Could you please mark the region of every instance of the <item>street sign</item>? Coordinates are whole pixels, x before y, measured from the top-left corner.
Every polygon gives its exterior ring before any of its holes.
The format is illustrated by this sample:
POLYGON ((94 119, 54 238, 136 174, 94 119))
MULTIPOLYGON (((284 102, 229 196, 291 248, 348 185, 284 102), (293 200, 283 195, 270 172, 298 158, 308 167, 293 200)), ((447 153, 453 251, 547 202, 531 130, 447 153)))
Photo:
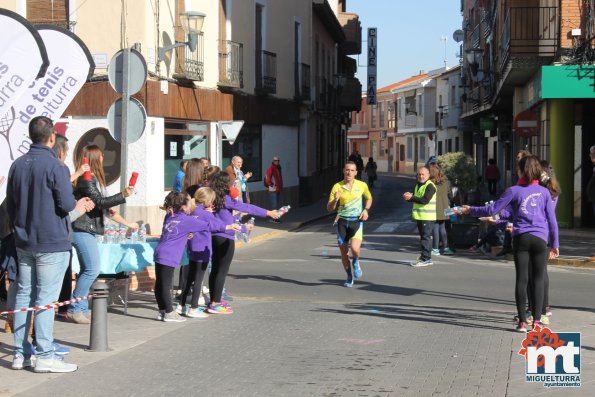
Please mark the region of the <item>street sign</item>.
POLYGON ((227 139, 230 144, 233 145, 245 121, 222 121, 218 123, 221 130, 227 139))
POLYGON ((540 131, 540 127, 539 116, 535 111, 527 109, 523 111, 516 115, 513 121, 513 129, 516 134, 523 137, 528 138, 539 135, 540 131))
MULTIPOLYGON (((110 133, 116 141, 122 143, 122 129, 125 128, 128 144, 136 142, 142 135, 144 131, 146 123, 146 112, 141 102, 133 98, 128 98, 128 109, 127 120, 125 127, 122 119, 124 102, 122 98, 119 98, 111 105, 108 114, 108 124, 110 133)), ((122 151, 127 150, 123 148, 122 151)))
POLYGON ((122 49, 113 56, 110 62, 108 70, 108 77, 110 84, 115 91, 121 94, 124 94, 124 82, 126 79, 128 86, 128 94, 133 95, 141 89, 145 82, 147 74, 147 65, 141 53, 133 49, 122 49), (128 70, 125 70, 124 59, 124 51, 129 50, 128 66, 128 70))

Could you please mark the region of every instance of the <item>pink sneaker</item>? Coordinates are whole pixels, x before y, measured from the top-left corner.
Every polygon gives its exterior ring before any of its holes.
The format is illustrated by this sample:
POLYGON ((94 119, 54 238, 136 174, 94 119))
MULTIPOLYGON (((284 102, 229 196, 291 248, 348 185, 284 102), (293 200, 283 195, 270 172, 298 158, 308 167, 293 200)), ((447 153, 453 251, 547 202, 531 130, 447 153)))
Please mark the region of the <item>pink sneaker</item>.
POLYGON ((476 253, 477 251, 478 250, 476 245, 472 245, 474 246, 470 247, 467 251, 471 253, 476 253))
POLYGON ((208 306, 207 311, 208 313, 215 314, 232 314, 233 310, 220 304, 212 304, 208 306))

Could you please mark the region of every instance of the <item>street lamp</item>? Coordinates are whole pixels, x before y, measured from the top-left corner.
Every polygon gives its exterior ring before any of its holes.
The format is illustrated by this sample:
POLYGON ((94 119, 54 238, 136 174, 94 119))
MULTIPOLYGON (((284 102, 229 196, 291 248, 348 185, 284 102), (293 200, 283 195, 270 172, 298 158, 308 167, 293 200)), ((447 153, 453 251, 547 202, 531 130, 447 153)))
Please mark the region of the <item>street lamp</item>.
POLYGON ((178 47, 186 45, 193 53, 196 49, 198 40, 198 35, 202 30, 203 25, 206 14, 198 11, 188 11, 180 13, 180 20, 182 28, 187 38, 187 42, 181 42, 177 41, 173 44, 168 46, 158 48, 158 58, 161 62, 166 60, 166 53, 178 47))
POLYGON ((473 75, 476 75, 479 70, 479 64, 481 59, 483 58, 484 50, 480 48, 470 48, 465 51, 467 61, 471 69, 473 75))

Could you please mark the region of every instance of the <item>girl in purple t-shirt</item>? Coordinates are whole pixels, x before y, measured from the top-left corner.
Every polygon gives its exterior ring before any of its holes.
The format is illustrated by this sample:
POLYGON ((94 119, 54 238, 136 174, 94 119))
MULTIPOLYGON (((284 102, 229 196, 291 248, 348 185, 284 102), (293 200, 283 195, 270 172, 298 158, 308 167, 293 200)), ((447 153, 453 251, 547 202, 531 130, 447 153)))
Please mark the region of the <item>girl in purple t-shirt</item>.
MULTIPOLYGON (((179 322, 186 321, 172 308, 171 288, 174 270, 180 263, 189 235, 195 233, 199 233, 212 227, 208 222, 196 218, 189 215, 194 211, 194 203, 186 193, 177 193, 172 191, 166 196, 163 207, 167 212, 164 222, 161 236, 154 253, 155 271, 156 275, 155 286, 155 295, 160 314, 158 320, 169 322, 179 322)), ((226 226, 222 223, 215 227, 217 231, 223 231, 227 229, 236 229, 238 226, 231 224, 226 226)))
MULTIPOLYGON (((554 202, 548 189, 539 185, 542 169, 539 160, 536 156, 528 156, 521 159, 518 164, 519 184, 508 188, 496 202, 482 207, 474 207, 464 206, 463 213, 475 216, 486 216, 498 213, 509 205, 512 213, 513 223, 513 245, 516 275, 515 297, 519 321, 516 330, 522 332, 526 332, 529 326, 525 307, 527 299, 527 285, 531 282, 533 287, 531 291, 532 296, 530 300, 532 314, 540 314, 544 306, 544 277, 547 260, 559 256, 558 230, 554 207, 554 202), (551 249, 546 245, 551 238, 551 249)), ((541 318, 536 315, 532 326, 541 325, 541 318)))

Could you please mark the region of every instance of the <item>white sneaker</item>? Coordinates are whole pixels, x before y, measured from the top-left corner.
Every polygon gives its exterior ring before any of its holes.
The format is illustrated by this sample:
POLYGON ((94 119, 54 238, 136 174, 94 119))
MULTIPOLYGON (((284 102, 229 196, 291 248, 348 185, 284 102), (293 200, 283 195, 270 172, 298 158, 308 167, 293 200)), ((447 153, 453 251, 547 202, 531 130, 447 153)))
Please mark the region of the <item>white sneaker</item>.
POLYGON ((52 357, 47 359, 37 359, 34 369, 34 372, 39 373, 67 373, 76 371, 79 367, 75 364, 71 364, 67 363, 62 360, 57 360, 52 357))
POLYGON ((206 302, 205 297, 201 294, 199 297, 198 301, 198 305, 201 306, 206 306, 206 302))
POLYGON ((209 316, 203 309, 199 308, 191 308, 186 312, 186 316, 192 318, 208 318, 209 316))
POLYGON ((166 322, 184 322, 187 320, 183 317, 181 317, 175 310, 169 313, 165 313, 164 316, 163 321, 166 322))
POLYGON ((178 303, 174 311, 180 315, 184 315, 185 314, 187 310, 187 306, 185 305, 183 306, 179 304, 178 303))
POLYGON ((424 267, 433 265, 433 263, 431 259, 425 261, 419 260, 416 262, 411 264, 412 267, 424 267))
POLYGON ((13 361, 11 367, 14 370, 21 370, 30 367, 32 367, 32 358, 25 359, 23 356, 14 355, 13 361))

